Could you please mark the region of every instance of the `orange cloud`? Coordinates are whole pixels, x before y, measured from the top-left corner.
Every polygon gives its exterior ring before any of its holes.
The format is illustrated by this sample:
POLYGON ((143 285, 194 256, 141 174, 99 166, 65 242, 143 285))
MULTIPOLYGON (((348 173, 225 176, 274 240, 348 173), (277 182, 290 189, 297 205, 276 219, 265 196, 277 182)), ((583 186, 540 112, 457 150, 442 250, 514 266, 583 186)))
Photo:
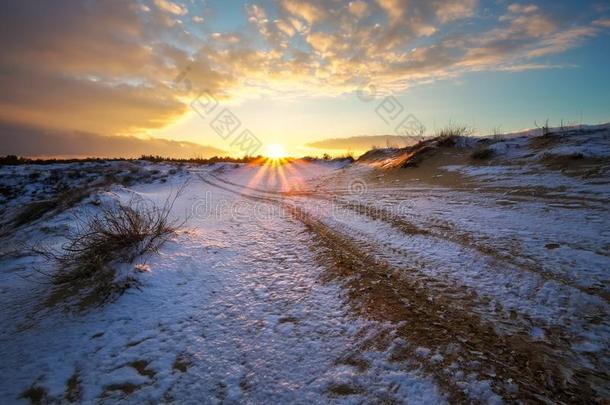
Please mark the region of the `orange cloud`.
POLYGON ((176 15, 185 15, 188 11, 186 7, 171 1, 167 0, 154 0, 154 4, 161 10, 176 15))
POLYGON ((326 12, 324 8, 313 2, 306 1, 300 0, 282 0, 280 3, 283 9, 294 16, 302 18, 310 24, 317 22, 326 16, 326 12))
POLYGON ((362 0, 359 0, 355 1, 350 1, 348 7, 350 12, 359 18, 363 18, 369 14, 369 8, 366 2, 362 0))

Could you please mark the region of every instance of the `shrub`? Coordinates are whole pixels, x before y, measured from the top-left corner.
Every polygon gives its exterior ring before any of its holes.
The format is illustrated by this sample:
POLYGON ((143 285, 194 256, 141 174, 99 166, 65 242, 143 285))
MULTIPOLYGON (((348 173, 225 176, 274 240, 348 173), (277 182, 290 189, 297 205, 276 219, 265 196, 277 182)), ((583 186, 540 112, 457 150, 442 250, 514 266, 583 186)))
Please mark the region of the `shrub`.
POLYGON ((485 148, 474 151, 470 157, 476 160, 485 160, 490 158, 493 157, 494 153, 493 149, 488 148, 485 148))
POLYGON ((18 227, 28 223, 30 223, 40 218, 52 210, 53 210, 59 206, 59 202, 55 199, 48 200, 43 200, 30 203, 23 207, 15 217, 13 220, 13 226, 18 227))
POLYGON ((26 204, 15 216, 10 223, 13 229, 33 222, 41 218, 48 213, 52 212, 57 213, 72 207, 90 195, 93 190, 89 188, 84 187, 80 188, 70 189, 64 191, 60 191, 57 195, 52 198, 43 200, 36 201, 26 204))
POLYGON ((553 134, 549 126, 549 121, 547 118, 546 120, 542 127, 539 127, 536 120, 534 123, 534 124, 536 127, 541 129, 541 132, 543 137, 547 137, 553 134))
POLYGON ((437 145, 441 147, 450 147, 455 146, 457 138, 464 136, 468 136, 472 134, 472 130, 466 126, 457 125, 449 124, 435 133, 434 139, 437 139, 437 145))
POLYGON ((337 161, 339 162, 344 161, 348 161, 349 163, 353 163, 355 160, 354 156, 351 154, 344 154, 346 155, 339 156, 333 159, 333 161, 337 161))
POLYGON ((14 195, 14 191, 13 188, 4 185, 0 185, 0 195, 4 197, 11 197, 14 195))
POLYGON ((135 183, 136 180, 134 176, 127 174, 126 174, 122 176, 121 177, 120 183, 124 185, 125 186, 129 186, 135 183))
POLYGON ((63 176, 61 171, 57 169, 52 169, 54 170, 51 170, 47 179, 46 183, 51 185, 56 184, 61 181, 63 176))
POLYGON ((83 177, 84 175, 82 172, 78 171, 68 171, 67 173, 67 177, 70 179, 79 179, 83 177))
POLYGON ((549 129, 548 118, 542 128, 542 132, 543 136, 547 136, 551 134, 550 127, 549 129))
POLYGON ((17 165, 22 164, 24 160, 21 158, 14 155, 5 155, 7 156, 0 157, 0 166, 3 165, 17 165))
POLYGON ((182 224, 170 219, 171 210, 182 189, 166 199, 162 208, 139 200, 132 200, 125 204, 118 204, 109 208, 105 208, 98 214, 87 220, 76 218, 77 230, 68 236, 67 241, 59 252, 48 249, 38 251, 57 265, 58 270, 53 277, 52 283, 57 287, 51 301, 81 291, 87 292, 81 300, 81 307, 90 304, 102 304, 119 295, 130 287, 138 284, 131 274, 119 274, 118 270, 122 265, 133 263, 135 259, 144 254, 156 251, 182 224))

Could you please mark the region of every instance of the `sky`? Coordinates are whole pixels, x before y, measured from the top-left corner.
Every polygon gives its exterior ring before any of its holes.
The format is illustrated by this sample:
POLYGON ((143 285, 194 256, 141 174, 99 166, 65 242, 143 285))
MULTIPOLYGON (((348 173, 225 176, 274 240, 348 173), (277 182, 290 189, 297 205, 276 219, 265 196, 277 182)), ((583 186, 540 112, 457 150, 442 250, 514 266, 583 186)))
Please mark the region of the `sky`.
MULTIPOLYGON (((39 156, 135 156, 152 153, 179 157, 263 153, 269 145, 280 144, 292 155, 359 152, 367 148, 368 136, 428 136, 447 124, 465 124, 479 134, 516 131, 542 124, 547 118, 551 125, 610 122, 610 81, 606 70, 610 63, 610 3, 598 1, 360 0, 263 0, 257 1, 133 0, 27 2, 10 0, 0 2, 0 154, 39 156)), ((380 139, 370 138, 371 146, 380 139)))

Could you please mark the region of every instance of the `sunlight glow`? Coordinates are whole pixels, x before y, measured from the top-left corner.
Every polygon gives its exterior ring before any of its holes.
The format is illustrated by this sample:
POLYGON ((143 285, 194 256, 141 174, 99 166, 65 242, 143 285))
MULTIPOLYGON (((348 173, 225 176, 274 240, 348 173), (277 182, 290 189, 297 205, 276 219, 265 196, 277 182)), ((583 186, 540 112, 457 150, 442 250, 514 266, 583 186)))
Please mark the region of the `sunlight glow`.
POLYGON ((278 160, 286 157, 286 152, 283 146, 279 144, 270 144, 269 146, 268 144, 266 151, 265 156, 273 160, 278 160))

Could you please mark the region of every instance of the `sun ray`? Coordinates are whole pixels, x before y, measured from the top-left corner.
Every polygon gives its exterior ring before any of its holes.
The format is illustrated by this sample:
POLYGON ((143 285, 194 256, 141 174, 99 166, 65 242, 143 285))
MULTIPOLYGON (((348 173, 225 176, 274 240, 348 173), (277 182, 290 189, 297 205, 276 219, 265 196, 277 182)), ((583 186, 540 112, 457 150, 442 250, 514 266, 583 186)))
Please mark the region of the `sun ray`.
POLYGON ((261 164, 260 169, 256 171, 256 173, 248 183, 247 186, 250 187, 255 188, 261 184, 268 171, 270 170, 271 166, 271 162, 268 160, 264 160, 261 164))

